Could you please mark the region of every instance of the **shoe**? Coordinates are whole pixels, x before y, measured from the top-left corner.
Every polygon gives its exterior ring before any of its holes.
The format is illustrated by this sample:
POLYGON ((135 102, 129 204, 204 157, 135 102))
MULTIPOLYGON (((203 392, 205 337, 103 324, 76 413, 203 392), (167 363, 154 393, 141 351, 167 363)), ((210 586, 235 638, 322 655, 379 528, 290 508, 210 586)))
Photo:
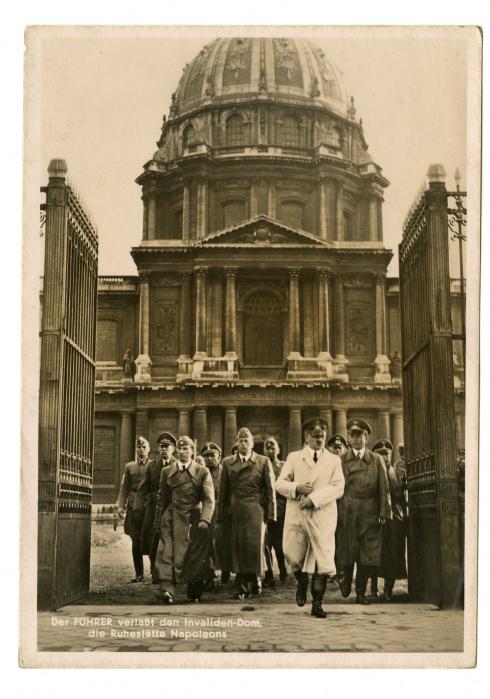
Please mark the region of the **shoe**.
POLYGON ((303 607, 306 603, 307 599, 308 581, 308 574, 301 571, 295 571, 294 575, 298 583, 296 593, 296 602, 298 606, 303 607))
POLYGON ((130 581, 130 583, 138 583, 143 581, 144 579, 145 578, 141 575, 139 576, 137 576, 130 581))
POLYGON ((343 574, 338 574, 337 579, 337 581, 342 597, 345 598, 349 597, 351 590, 352 582, 349 586, 343 574))
POLYGON ((286 569, 281 569, 280 572, 279 577, 281 582, 283 582, 287 581, 288 577, 288 574, 286 569))
POLYGON ((162 593, 161 598, 161 602, 164 604, 168 604, 170 605, 174 603, 174 597, 170 592, 166 591, 162 593))
POLYGON ((359 595, 359 593, 356 597, 356 602, 359 604, 364 605, 368 605, 371 603, 370 602, 366 597, 365 595, 359 595))
POLYGON ((265 574, 264 578, 262 582, 262 586, 265 588, 274 588, 275 586, 275 581, 273 576, 273 572, 271 570, 267 570, 265 574))
POLYGON ((317 618, 326 618, 327 614, 323 609, 320 602, 313 601, 312 604, 311 615, 317 618))

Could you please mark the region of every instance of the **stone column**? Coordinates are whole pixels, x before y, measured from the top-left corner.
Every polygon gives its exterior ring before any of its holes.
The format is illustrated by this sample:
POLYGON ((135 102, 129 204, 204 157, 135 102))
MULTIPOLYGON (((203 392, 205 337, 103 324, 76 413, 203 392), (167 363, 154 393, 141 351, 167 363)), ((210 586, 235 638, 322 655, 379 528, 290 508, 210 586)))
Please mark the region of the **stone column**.
POLYGON ((143 221, 142 236, 142 240, 148 240, 148 219, 149 215, 148 208, 148 200, 145 194, 141 199, 143 203, 143 221))
POLYGON ((237 341, 236 328, 237 324, 236 313, 236 268, 225 268, 226 288, 225 315, 226 330, 225 345, 226 355, 236 359, 237 341))
POLYGON ((338 181, 336 189, 336 240, 342 241, 343 239, 343 183, 338 181))
POLYGON ((375 383, 391 383, 391 375, 389 369, 390 362, 386 354, 386 320, 385 297, 385 276, 379 273, 376 277, 375 298, 376 320, 376 356, 374 361, 375 371, 375 383))
POLYGON ((342 434, 343 436, 347 436, 347 411, 343 408, 334 408, 334 429, 336 434, 342 434))
POLYGON ((182 234, 183 240, 190 240, 190 180, 184 180, 183 193, 183 215, 182 213, 183 229, 182 234))
POLYGON ((392 413, 391 418, 392 424, 392 428, 391 432, 392 438, 391 440, 393 444, 394 450, 394 458, 396 461, 399 457, 398 450, 398 445, 404 441, 403 432, 403 413, 398 411, 392 413))
POLYGON ((318 271, 318 302, 319 316, 318 320, 319 336, 319 350, 318 359, 328 376, 332 376, 333 372, 332 365, 332 358, 330 352, 330 315, 329 310, 330 306, 329 301, 329 276, 326 270, 322 269, 318 271))
POLYGON ((295 407, 289 407, 289 422, 288 445, 288 452, 299 450, 303 447, 302 424, 301 408, 295 407))
POLYGON ((390 426, 390 415, 388 410, 381 410, 383 409, 377 411, 377 423, 378 439, 387 439, 391 441, 390 426))
POLYGON ((136 367, 135 383, 151 383, 151 360, 149 354, 149 343, 150 321, 149 316, 150 312, 149 289, 149 274, 140 274, 139 304, 139 355, 135 361, 136 367))
POLYGON ((460 413, 456 413, 455 418, 455 440, 457 449, 465 449, 465 419, 464 414, 460 413))
POLYGON ((224 428, 224 456, 230 456, 232 447, 235 443, 237 434, 237 411, 235 407, 225 407, 224 428))
POLYGON ((201 358, 206 355, 206 272, 207 272, 206 268, 198 268, 195 270, 196 278, 196 332, 195 345, 196 353, 195 358, 201 358), (200 357, 196 357, 196 355, 200 355, 200 357))
POLYGON ((207 234, 207 183, 205 179, 202 178, 198 180, 197 199, 197 239, 204 238, 207 234))
POLYGON ((179 408, 178 429, 178 436, 183 436, 185 435, 190 436, 191 432, 190 421, 190 409, 186 408, 179 408))
POLYGON ((369 199, 369 241, 378 241, 378 232, 377 209, 377 200, 375 196, 371 196, 369 199))
POLYGON ((119 483, 116 484, 116 493, 123 474, 125 464, 134 459, 135 451, 133 428, 133 413, 130 411, 121 411, 120 451, 120 462, 119 483))
POLYGON ((327 422, 328 426, 328 434, 331 435, 334 433, 333 417, 331 408, 320 408, 319 412, 319 416, 327 422))
POLYGON ((333 371, 337 378, 344 382, 348 382, 348 375, 347 371, 348 361, 345 355, 345 336, 346 332, 345 325, 345 312, 344 285, 342 276, 336 276, 334 283, 334 328, 335 350, 335 356, 333 360, 333 371))
POLYGON ((194 408, 193 419, 193 435, 196 445, 196 454, 198 454, 201 447, 207 440, 207 412, 205 407, 194 408))
POLYGON ((257 191, 258 187, 258 182, 254 177, 250 183, 250 218, 255 218, 258 214, 258 195, 257 191))
POLYGON ((300 357, 300 320, 299 297, 299 274, 298 270, 290 270, 289 273, 289 358, 296 358, 300 357))
POLYGON ((153 240, 157 238, 157 200, 156 196, 157 194, 156 190, 153 188, 148 191, 148 239, 153 240))
POLYGON ((274 180, 269 180, 268 185, 268 215, 270 219, 275 219, 276 215, 276 195, 275 184, 274 180))
POLYGON ((209 436, 210 440, 215 442, 218 446, 222 447, 223 439, 223 431, 222 418, 221 414, 216 413, 212 413, 209 420, 209 436))
POLYGON ((327 204, 326 180, 319 180, 319 232, 321 239, 327 240, 328 236, 327 204))

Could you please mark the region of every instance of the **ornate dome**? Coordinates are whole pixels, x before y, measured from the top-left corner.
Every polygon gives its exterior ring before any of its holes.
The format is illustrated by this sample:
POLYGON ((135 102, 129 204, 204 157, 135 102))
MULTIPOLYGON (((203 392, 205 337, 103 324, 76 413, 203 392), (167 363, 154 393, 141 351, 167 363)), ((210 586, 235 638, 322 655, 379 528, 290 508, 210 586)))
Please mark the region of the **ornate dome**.
POLYGON ((339 72, 325 58, 323 51, 307 40, 294 38, 250 38, 220 38, 205 46, 191 63, 187 65, 174 95, 169 117, 178 117, 206 105, 255 98, 272 99, 278 102, 285 100, 289 103, 295 102, 299 105, 314 105, 323 107, 343 117, 348 115, 349 103, 339 72))

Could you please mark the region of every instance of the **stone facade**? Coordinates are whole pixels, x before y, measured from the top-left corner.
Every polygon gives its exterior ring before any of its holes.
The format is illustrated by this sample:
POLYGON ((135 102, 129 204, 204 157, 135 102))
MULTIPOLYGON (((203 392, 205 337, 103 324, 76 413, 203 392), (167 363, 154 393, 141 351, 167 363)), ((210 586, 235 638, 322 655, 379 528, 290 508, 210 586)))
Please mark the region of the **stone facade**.
POLYGON ((384 247, 382 225, 383 189, 389 184, 368 152, 362 126, 334 68, 317 48, 302 39, 216 39, 186 67, 163 125, 157 151, 136 181, 142 186, 143 219, 141 243, 131 250, 139 275, 99 279, 95 446, 94 503, 113 503, 124 463, 132 457, 135 434, 146 435, 154 448, 156 435, 163 429, 192 434, 200 445, 206 438, 219 442, 229 454, 239 425, 249 426, 259 445, 269 433, 276 437, 284 453, 301 445, 301 421, 321 411, 336 432, 345 432, 348 417, 364 417, 373 424, 373 438, 388 437, 396 444, 403 439, 398 282, 385 276, 392 252, 384 247), (125 377, 121 360, 129 348, 135 361, 134 381, 125 377))

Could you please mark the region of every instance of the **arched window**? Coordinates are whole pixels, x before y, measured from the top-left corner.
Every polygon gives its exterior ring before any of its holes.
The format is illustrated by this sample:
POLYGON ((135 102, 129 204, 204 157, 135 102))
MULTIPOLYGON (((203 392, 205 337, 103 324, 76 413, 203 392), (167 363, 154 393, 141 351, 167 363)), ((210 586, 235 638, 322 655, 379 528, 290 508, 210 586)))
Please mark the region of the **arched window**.
POLYGON ((287 225, 294 228, 304 228, 304 203, 294 200, 285 200, 280 203, 279 214, 279 220, 280 220, 287 225))
POLYGON ((222 206, 223 208, 223 224, 225 228, 238 224, 246 220, 246 205, 244 200, 238 199, 225 201, 222 206))
POLYGON ((188 147, 195 144, 196 139, 195 134, 194 128, 191 123, 190 126, 189 124, 185 129, 183 135, 183 143, 184 147, 188 147))
POLYGON ((274 294, 265 289, 260 289, 250 294, 245 300, 243 308, 243 357, 245 365, 264 366, 278 366, 282 364, 283 358, 283 316, 280 299, 274 294))
POLYGON ((300 146, 300 134, 299 123, 295 116, 291 115, 282 115, 281 118, 276 121, 276 141, 279 145, 288 146, 300 146))
POLYGON ((241 115, 235 114, 228 118, 226 125, 226 145, 244 145, 246 141, 246 130, 241 115))

